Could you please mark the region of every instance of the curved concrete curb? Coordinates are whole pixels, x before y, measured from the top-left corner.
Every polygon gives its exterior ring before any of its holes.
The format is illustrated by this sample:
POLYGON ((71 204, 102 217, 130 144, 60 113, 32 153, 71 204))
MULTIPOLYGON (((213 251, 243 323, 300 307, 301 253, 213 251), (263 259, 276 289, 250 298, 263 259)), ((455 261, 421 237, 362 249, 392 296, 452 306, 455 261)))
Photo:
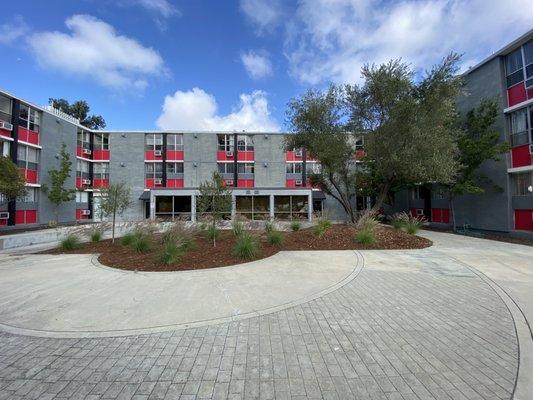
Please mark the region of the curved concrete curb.
MULTIPOLYGON (((355 265, 353 270, 340 281, 319 291, 286 303, 281 304, 276 306, 227 317, 216 318, 196 321, 188 323, 154 326, 148 328, 100 331, 52 331, 21 328, 5 324, 0 323, 0 330, 12 334, 41 337, 56 338, 88 338, 103 337, 132 336, 191 328, 231 322, 269 314, 312 301, 338 289, 355 279, 364 267, 364 260, 362 256, 358 251, 354 251, 355 259, 355 265)), ((136 273, 133 271, 125 271, 104 266, 100 267, 120 273, 136 273)), ((176 271, 180 273, 193 272, 199 271, 176 271)), ((220 268, 231 268, 231 266, 220 268)))

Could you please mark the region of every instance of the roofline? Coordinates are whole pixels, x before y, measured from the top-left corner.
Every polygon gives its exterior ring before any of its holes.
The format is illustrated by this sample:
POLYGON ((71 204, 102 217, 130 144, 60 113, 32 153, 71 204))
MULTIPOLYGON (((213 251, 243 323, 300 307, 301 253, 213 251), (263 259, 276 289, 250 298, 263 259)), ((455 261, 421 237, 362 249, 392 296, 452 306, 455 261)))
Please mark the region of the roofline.
POLYGON ((506 55, 516 48, 520 46, 526 42, 530 39, 533 39, 533 28, 528 31, 499 50, 495 52, 478 63, 471 67, 461 75, 466 75, 472 72, 480 67, 485 64, 500 56, 506 55))

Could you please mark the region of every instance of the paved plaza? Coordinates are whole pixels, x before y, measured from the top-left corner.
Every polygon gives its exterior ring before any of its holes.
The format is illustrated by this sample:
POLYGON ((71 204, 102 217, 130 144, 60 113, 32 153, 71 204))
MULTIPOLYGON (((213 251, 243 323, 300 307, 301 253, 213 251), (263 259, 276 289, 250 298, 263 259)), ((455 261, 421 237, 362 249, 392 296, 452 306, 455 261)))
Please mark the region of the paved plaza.
MULTIPOLYGON (((83 299, 94 283, 92 304, 108 304, 115 293, 126 298, 125 287, 137 288, 129 294, 139 302, 157 295, 151 289, 143 293, 129 280, 141 278, 126 272, 111 285, 102 287, 102 272, 113 273, 91 264, 84 265, 83 283, 73 283, 68 274, 55 273, 55 279, 45 279, 42 270, 33 281, 34 270, 60 268, 34 261, 36 256, 0 256, 0 289, 2 293, 0 316, 0 399, 346 399, 424 400, 429 399, 512 399, 531 399, 531 334, 526 322, 533 314, 533 251, 530 247, 430 232, 422 233, 436 244, 424 250, 335 252, 333 257, 313 256, 317 264, 307 263, 304 252, 297 274, 277 259, 258 267, 259 282, 249 272, 253 264, 203 272, 217 276, 217 287, 194 298, 179 281, 188 274, 172 273, 165 277, 180 287, 178 293, 160 295, 177 304, 161 304, 168 326, 161 327, 156 319, 141 327, 137 318, 133 327, 150 333, 125 332, 117 310, 98 308, 98 313, 86 313, 86 332, 73 312, 81 303, 74 300, 77 286, 83 299), (219 306, 204 320, 195 319, 192 311, 185 316, 179 299, 189 305, 196 301, 197 313, 217 302, 233 304, 231 299, 246 296, 247 301, 235 308, 219 306), (237 289, 235 277, 241 277, 243 285, 237 289), (278 284, 283 287, 271 296, 278 284), (107 321, 103 327, 95 320, 107 321), (17 276, 25 281, 17 285, 17 276), (115 332, 106 336, 104 329, 115 332), (324 268, 322 275, 316 266, 324 268)), ((137 317, 156 312, 153 307, 138 306, 137 317)), ((149 288, 162 275, 142 274, 149 288)), ((56 257, 57 262, 75 267, 77 259, 56 257)), ((126 309, 125 319, 130 318, 134 308, 126 309)), ((204 276, 207 283, 214 277, 204 276)))

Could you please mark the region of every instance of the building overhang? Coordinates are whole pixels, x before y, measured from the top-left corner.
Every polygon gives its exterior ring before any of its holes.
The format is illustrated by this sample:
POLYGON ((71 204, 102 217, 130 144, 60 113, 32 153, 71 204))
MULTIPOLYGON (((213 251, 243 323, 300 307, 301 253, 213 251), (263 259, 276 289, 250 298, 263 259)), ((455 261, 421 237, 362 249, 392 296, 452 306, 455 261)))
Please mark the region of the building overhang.
POLYGON ((512 174, 513 173, 517 173, 528 172, 533 171, 533 165, 529 165, 529 166, 518 167, 512 168, 507 169, 507 172, 512 174))

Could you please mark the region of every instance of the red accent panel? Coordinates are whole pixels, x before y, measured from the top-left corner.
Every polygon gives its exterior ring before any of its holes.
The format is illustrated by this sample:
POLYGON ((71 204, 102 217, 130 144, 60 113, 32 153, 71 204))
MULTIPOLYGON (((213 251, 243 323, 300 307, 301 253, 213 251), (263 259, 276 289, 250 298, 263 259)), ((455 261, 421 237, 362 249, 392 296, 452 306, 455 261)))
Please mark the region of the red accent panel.
POLYGON ((81 157, 83 157, 83 149, 81 147, 77 146, 76 151, 76 156, 81 157))
POLYGON ((364 150, 356 150, 356 152, 355 156, 356 160, 362 160, 364 158, 365 154, 364 150))
POLYGON ((411 216, 415 218, 419 215, 417 215, 417 210, 421 209, 419 208, 411 208, 410 211, 411 216))
POLYGON ((252 188, 254 187, 254 180, 239 179, 237 182, 237 187, 252 188))
POLYGON ((522 230, 533 231, 533 209, 518 209, 514 211, 515 217, 515 230, 522 230))
POLYGON ((82 178, 78 177, 76 177, 76 181, 75 182, 76 188, 81 188, 83 187, 82 182, 82 178))
POLYGON ((110 151, 108 150, 94 150, 93 153, 93 160, 110 160, 110 151))
POLYGON ((91 217, 88 215, 81 215, 82 209, 76 209, 76 219, 79 220, 89 219, 91 217))
POLYGON ((30 224, 37 223, 37 211, 35 210, 26 210, 26 224, 30 224))
POLYGON ((24 224, 25 222, 25 212, 22 210, 17 210, 15 214, 15 224, 24 224))
POLYGON ((154 183, 154 179, 146 179, 145 182, 145 187, 148 188, 152 188, 159 187, 157 188, 164 187, 161 185, 157 185, 154 183))
POLYGON ((109 185, 109 179, 94 179, 93 182, 93 186, 94 188, 103 187, 108 187, 109 185))
POLYGON ((38 133, 19 126, 18 131, 18 140, 26 142, 37 145, 39 144, 39 135, 38 133))
POLYGON ((286 154, 286 161, 302 161, 303 158, 302 157, 298 157, 296 156, 294 151, 287 151, 286 154))
POLYGON ((286 187, 288 188, 292 188, 296 187, 295 182, 295 180, 293 179, 287 179, 286 182, 286 187))
POLYGON ((150 151, 145 151, 145 160, 162 160, 162 156, 155 156, 153 150, 148 150, 150 151))
POLYGON ((0 219, 0 226, 5 225, 7 225, 7 221, 8 223, 7 219, 0 219))
POLYGON ((440 223, 444 223, 448 224, 449 222, 450 215, 449 213, 449 209, 443 208, 432 208, 431 213, 431 221, 433 222, 440 223))
POLYGON ((168 161, 183 161, 184 159, 184 151, 178 150, 168 150, 166 154, 167 160, 168 161))
POLYGON ((524 81, 520 83, 515 85, 508 89, 507 88, 508 106, 510 107, 525 101, 527 100, 527 98, 524 81))
POLYGON ((254 151, 239 151, 237 155, 239 161, 254 161, 254 151))
POLYGON ((37 223, 37 211, 35 210, 17 210, 15 214, 15 224, 33 224, 37 223))
POLYGON ((234 160, 234 155, 229 157, 227 156, 225 151, 222 151, 218 150, 217 153, 217 160, 220 161, 234 160))
POLYGON ((516 147, 512 149, 512 168, 516 167, 527 166, 532 164, 532 156, 529 152, 529 144, 516 147))
POLYGON ((20 168, 20 170, 24 176, 27 183, 37 183, 38 181, 38 175, 37 171, 33 170, 23 169, 25 168, 20 168))
POLYGON ((169 188, 183 188, 184 186, 184 180, 182 179, 167 179, 167 183, 166 187, 169 188))
POLYGON ((0 136, 9 137, 11 137, 11 131, 3 129, 0 129, 0 136))

